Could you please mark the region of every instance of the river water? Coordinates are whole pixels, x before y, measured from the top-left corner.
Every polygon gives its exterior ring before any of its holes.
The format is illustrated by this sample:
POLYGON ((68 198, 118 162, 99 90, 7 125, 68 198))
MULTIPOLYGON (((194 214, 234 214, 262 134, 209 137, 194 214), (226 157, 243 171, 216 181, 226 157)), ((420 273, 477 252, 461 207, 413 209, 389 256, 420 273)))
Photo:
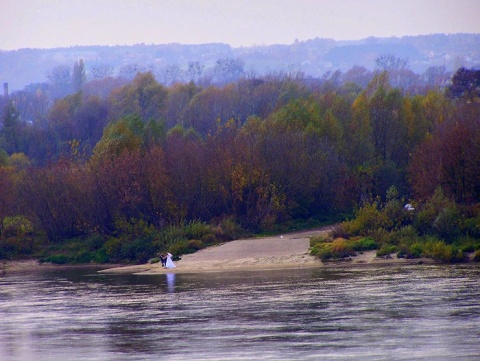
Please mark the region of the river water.
POLYGON ((0 361, 85 360, 397 360, 480 360, 480 267, 468 265, 444 266, 421 265, 397 267, 390 266, 337 269, 315 269, 197 274, 176 274, 139 276, 101 274, 91 270, 60 270, 0 276, 0 361))

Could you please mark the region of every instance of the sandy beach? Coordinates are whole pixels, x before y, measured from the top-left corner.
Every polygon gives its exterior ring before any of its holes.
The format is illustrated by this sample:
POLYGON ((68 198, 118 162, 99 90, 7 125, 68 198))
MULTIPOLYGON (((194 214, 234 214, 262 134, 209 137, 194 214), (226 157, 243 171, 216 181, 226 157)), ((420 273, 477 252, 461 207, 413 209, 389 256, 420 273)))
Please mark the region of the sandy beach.
POLYGON ((376 258, 376 251, 369 251, 361 253, 347 261, 323 262, 308 253, 310 242, 310 237, 316 235, 326 235, 331 231, 332 226, 317 229, 261 238, 241 239, 210 247, 188 255, 183 255, 179 261, 175 262, 177 268, 169 269, 162 268, 161 263, 117 267, 99 271, 106 273, 149 274, 178 273, 220 272, 235 271, 247 271, 281 269, 317 267, 343 267, 373 264, 408 264, 424 262, 430 262, 426 260, 414 260, 398 259, 395 254, 385 258, 376 258))

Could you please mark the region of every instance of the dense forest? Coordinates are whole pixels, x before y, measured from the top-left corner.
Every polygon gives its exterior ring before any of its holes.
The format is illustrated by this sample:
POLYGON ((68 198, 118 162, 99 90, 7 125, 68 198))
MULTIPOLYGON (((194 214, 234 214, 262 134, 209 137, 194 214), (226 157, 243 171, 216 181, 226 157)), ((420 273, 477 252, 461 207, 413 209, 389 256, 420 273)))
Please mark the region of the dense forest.
MULTIPOLYGON (((158 81, 152 72, 139 72, 131 79, 107 76, 87 82, 84 62, 80 60, 49 83, 33 85, 1 97, 0 157, 0 258, 36 257, 59 262, 144 262, 166 249, 177 255, 218 242, 232 239, 245 232, 259 233, 349 219, 338 232, 344 239, 368 233, 377 248, 391 246, 400 250, 401 242, 385 235, 400 231, 414 239, 426 235, 447 246, 458 242, 469 245, 467 251, 480 250, 480 71, 462 68, 450 75, 441 67, 430 68, 424 74, 412 76, 406 60, 387 55, 378 58, 376 71, 355 67, 345 73, 338 71, 316 79, 299 73, 246 74, 234 61, 218 61, 214 73, 223 81, 215 85, 201 85, 194 80, 165 85, 158 81), (412 204, 413 212, 405 211, 404 203, 412 204)), ((420 256, 409 250, 411 245, 401 251, 408 256, 420 256)))

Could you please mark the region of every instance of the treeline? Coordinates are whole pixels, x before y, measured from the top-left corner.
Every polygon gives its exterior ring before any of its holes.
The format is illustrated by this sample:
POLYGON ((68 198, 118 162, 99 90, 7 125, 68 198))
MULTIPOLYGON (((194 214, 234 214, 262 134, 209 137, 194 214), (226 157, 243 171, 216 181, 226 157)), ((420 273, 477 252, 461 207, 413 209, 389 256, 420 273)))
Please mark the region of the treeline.
POLYGON ((480 222, 479 202, 480 196, 480 114, 478 72, 461 68, 454 76, 450 87, 412 95, 390 85, 391 71, 377 72, 365 87, 352 83, 336 83, 332 77, 316 84, 300 76, 277 76, 244 78, 221 87, 199 87, 193 82, 166 87, 157 82, 151 73, 140 73, 130 82, 110 78, 82 84, 80 91, 57 101, 46 110, 37 109, 46 115, 30 123, 23 120, 18 103, 4 100, 0 141, 2 149, 0 159, 0 258, 24 255, 42 255, 47 244, 53 253, 66 240, 76 239, 77 243, 61 249, 64 256, 74 249, 89 253, 76 259, 83 261, 146 260, 160 250, 175 249, 177 254, 217 241, 235 237, 239 229, 257 232, 273 230, 278 226, 316 219, 330 219, 386 195, 389 188, 394 185, 402 197, 419 206, 440 188, 448 199, 468 209, 469 217, 480 222), (196 228, 195 232, 187 232, 185 227, 196 228))

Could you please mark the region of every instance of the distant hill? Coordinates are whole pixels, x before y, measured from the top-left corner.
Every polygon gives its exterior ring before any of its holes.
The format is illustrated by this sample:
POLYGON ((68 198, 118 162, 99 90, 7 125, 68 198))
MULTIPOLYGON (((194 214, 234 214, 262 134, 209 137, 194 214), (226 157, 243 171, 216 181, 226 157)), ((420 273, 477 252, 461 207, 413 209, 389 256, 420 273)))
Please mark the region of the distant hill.
POLYGON ((219 43, 196 45, 173 44, 153 45, 140 44, 131 46, 75 46, 67 48, 41 49, 22 49, 14 51, 0 51, 0 83, 8 82, 11 91, 20 90, 29 84, 46 82, 53 69, 60 66, 72 66, 74 62, 83 59, 88 79, 110 75, 116 76, 130 72, 150 70, 155 74, 159 82, 167 83, 174 80, 186 80, 189 69, 194 63, 204 76, 210 74, 218 59, 235 59, 241 62, 245 72, 260 74, 283 72, 300 71, 312 77, 319 77, 329 71, 345 71, 356 65, 363 66, 372 71, 375 67, 375 61, 380 55, 391 54, 404 59, 408 59, 408 65, 415 73, 421 73, 431 66, 444 66, 451 72, 462 66, 473 68, 480 68, 480 34, 434 34, 423 36, 410 36, 399 38, 371 38, 355 41, 336 41, 332 39, 317 38, 286 45, 270 45, 234 48, 226 44, 219 43))

